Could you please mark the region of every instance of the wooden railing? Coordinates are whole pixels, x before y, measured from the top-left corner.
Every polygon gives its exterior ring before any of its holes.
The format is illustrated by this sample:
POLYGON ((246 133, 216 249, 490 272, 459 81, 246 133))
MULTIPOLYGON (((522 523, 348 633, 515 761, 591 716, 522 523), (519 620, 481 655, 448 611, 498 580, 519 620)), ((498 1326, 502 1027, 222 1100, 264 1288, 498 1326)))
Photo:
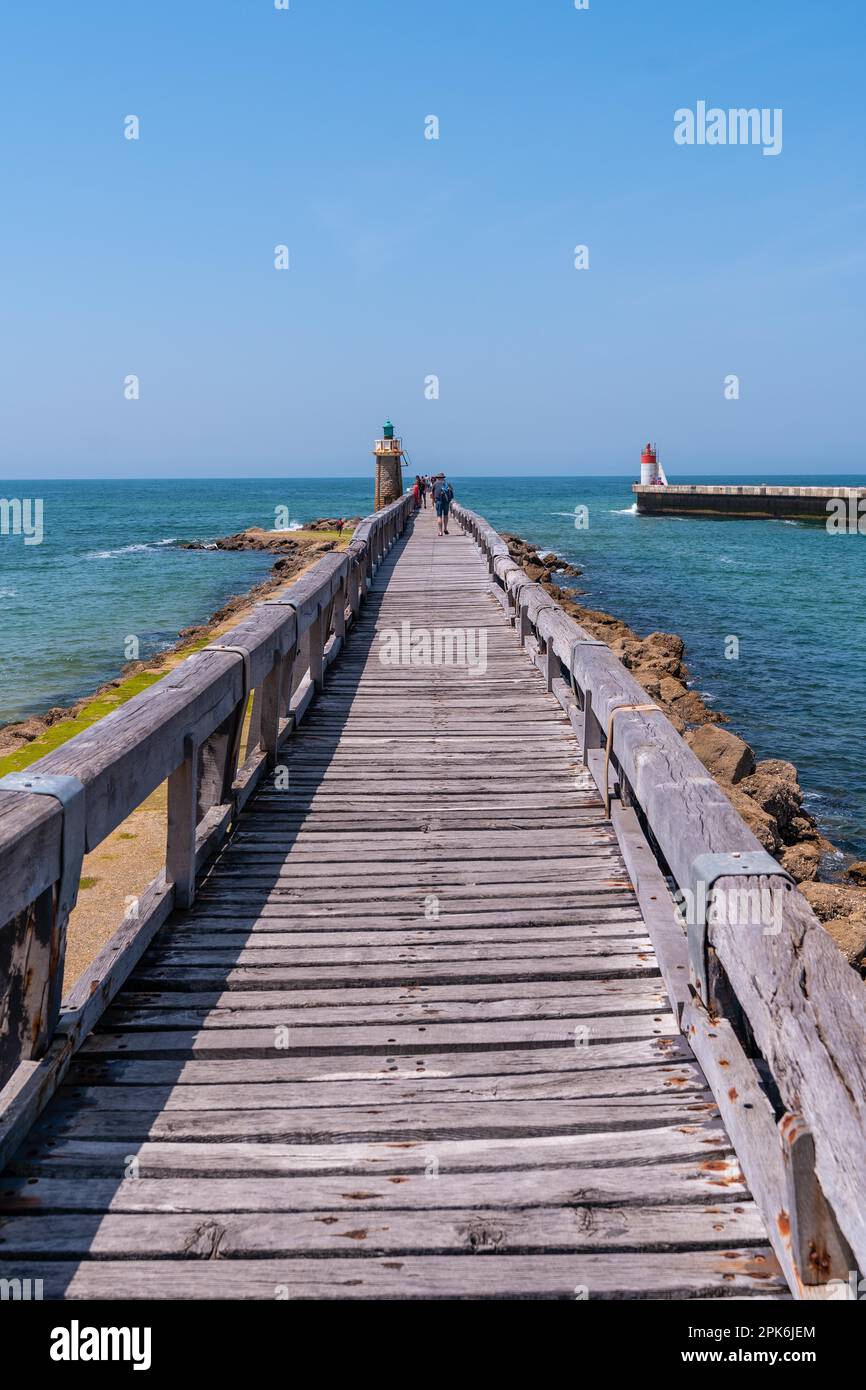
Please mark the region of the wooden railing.
POLYGON ((185 659, 159 682, 16 776, 0 780, 0 1088, 0 1167, 58 1084, 72 1055, 129 974, 169 913, 194 902, 196 875, 218 849, 259 781, 277 765, 281 748, 313 700, 365 595, 373 573, 406 524, 412 502, 408 495, 361 522, 346 550, 326 555, 310 571, 209 646, 185 659), (83 854, 93 850, 161 784, 168 781, 168 825, 165 869, 129 907, 120 928, 61 1005, 67 921, 77 894, 83 854))
POLYGON ((454 503, 451 514, 474 538, 486 558, 494 590, 583 741, 587 766, 598 784, 629 868, 673 1006, 707 1077, 790 1286, 797 1297, 838 1297, 866 1264, 866 989, 782 869, 767 855, 723 792, 675 729, 604 643, 597 642, 510 558, 507 545, 482 517, 454 503), (677 913, 671 889, 688 910, 677 913))

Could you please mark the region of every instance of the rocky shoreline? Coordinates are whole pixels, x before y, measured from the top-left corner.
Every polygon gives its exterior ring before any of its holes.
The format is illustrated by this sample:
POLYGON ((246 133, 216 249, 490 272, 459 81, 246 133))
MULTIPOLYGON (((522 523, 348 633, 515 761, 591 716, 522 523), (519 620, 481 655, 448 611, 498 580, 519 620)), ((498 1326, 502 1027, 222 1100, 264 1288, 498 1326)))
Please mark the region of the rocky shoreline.
MULTIPOLYGON (((310 541, 307 533, 333 532, 341 540, 348 539, 363 518, 351 518, 317 519, 307 524, 299 531, 268 531, 254 526, 232 535, 211 541, 185 540, 177 543, 178 548, 192 550, 247 551, 254 550, 283 555, 295 555, 306 546, 318 543, 310 541)), ((333 548, 337 541, 325 544, 325 549, 333 548)))
MULTIPOLYGON (((340 521, 322 519, 309 523, 302 532, 268 532, 255 527, 215 541, 179 541, 180 548, 204 550, 251 550, 266 551, 277 556, 268 578, 243 593, 232 596, 204 623, 191 626, 180 631, 176 642, 168 649, 143 660, 129 662, 120 668, 120 675, 68 706, 52 708, 43 713, 0 727, 0 758, 17 752, 63 721, 73 720, 90 704, 101 696, 117 689, 132 677, 145 672, 159 672, 190 653, 189 649, 199 646, 230 619, 236 617, 251 605, 264 599, 340 544, 338 539, 317 538, 316 532, 340 532, 340 521)), ((360 518, 343 521, 342 540, 348 540, 360 518)))
POLYGON ((781 759, 757 759, 748 744, 731 731, 720 727, 730 720, 707 704, 691 686, 683 639, 672 633, 654 632, 642 638, 624 622, 607 613, 589 608, 576 601, 584 592, 567 586, 569 579, 580 577, 580 569, 512 534, 503 534, 512 558, 594 637, 605 642, 670 720, 719 784, 759 841, 794 878, 816 914, 852 964, 866 976, 866 862, 846 865, 847 882, 830 882, 820 879, 832 857, 838 862, 843 857, 822 833, 816 821, 803 807, 803 795, 795 765, 781 759))

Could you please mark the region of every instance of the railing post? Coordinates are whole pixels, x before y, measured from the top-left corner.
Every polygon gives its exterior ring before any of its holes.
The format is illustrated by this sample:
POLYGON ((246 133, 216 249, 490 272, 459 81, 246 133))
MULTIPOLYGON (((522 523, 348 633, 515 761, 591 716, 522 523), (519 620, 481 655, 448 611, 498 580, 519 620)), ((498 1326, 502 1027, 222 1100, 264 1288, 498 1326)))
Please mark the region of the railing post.
POLYGON ((584 693, 582 729, 582 741, 583 747, 582 751, 584 764, 588 766, 588 753, 600 747, 599 726, 593 715, 593 703, 591 690, 587 688, 584 693))
POLYGON ((361 601, 361 589, 364 578, 364 570, 365 562, 360 556, 354 555, 351 562, 348 580, 348 593, 353 619, 357 619, 359 613, 361 601))
POLYGON ((544 640, 538 632, 539 641, 543 642, 543 650, 542 654, 543 662, 543 673, 545 680, 547 692, 552 691, 556 661, 554 652, 549 641, 544 640))
POLYGON ((317 692, 321 691, 323 683, 323 652, 325 639, 324 630, 324 610, 319 608, 317 615, 309 630, 309 669, 310 679, 317 692))
POLYGON ((0 981, 4 986, 0 1000, 0 1086, 22 1061, 41 1058, 53 1038, 61 1007, 68 921, 77 899, 86 840, 85 787, 78 777, 63 773, 41 773, 31 770, 6 775, 0 784, 3 791, 48 800, 61 807, 60 838, 60 875, 57 882, 44 888, 26 908, 0 929, 0 981))
POLYGON ((346 626, 346 611, 347 593, 349 579, 348 572, 346 578, 340 584, 334 599, 332 623, 334 634, 337 638, 345 638, 346 626))
POLYGON ((790 1235, 792 1258, 802 1283, 806 1286, 819 1286, 835 1280, 847 1281, 850 1273, 856 1270, 854 1256, 839 1229, 822 1191, 815 1170, 815 1149, 814 1140, 801 1115, 788 1112, 779 1120, 779 1126, 788 1192, 787 1209, 790 1222, 790 1235))
POLYGON ((299 643, 297 639, 282 658, 281 665, 279 708, 281 721, 290 718, 290 710, 291 698, 294 691, 294 676, 299 643))
POLYGON ((195 894, 196 862, 196 832, 198 820, 198 795, 197 776, 199 764, 198 749, 193 740, 188 737, 184 740, 184 760, 168 778, 168 805, 166 851, 166 878, 175 888, 175 906, 180 909, 188 909, 193 905, 195 894))
POLYGON ((208 651, 220 651, 242 659, 241 696, 235 708, 218 729, 201 745, 197 803, 198 822, 216 805, 232 802, 232 789, 238 768, 243 727, 250 691, 250 653, 246 648, 225 643, 214 643, 203 650, 208 651))
POLYGON ((0 978, 3 982, 3 1014, 0 1032, 0 1087, 21 1063, 42 1056, 47 1046, 54 1026, 50 1023, 54 896, 53 887, 45 890, 27 910, 19 914, 0 931, 0 978))
POLYGON ((259 726, 260 744, 266 756, 266 765, 268 773, 272 773, 277 763, 279 744, 283 685, 286 675, 285 661, 278 650, 274 655, 274 665, 257 692, 260 703, 260 721, 259 726))
POLYGON ((518 616, 518 630, 520 645, 525 646, 527 636, 529 635, 530 625, 527 607, 518 594, 517 604, 518 616))

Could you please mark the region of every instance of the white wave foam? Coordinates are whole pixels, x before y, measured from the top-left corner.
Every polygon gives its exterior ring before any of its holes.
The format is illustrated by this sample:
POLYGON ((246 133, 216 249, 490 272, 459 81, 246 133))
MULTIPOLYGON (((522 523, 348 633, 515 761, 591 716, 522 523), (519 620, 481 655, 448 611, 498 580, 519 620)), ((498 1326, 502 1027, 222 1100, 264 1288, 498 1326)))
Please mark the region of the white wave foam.
POLYGON ((85 558, 89 560, 101 560, 115 558, 126 554, 141 553, 167 546, 175 543, 176 538, 168 538, 157 542, 145 543, 134 543, 114 549, 93 551, 86 554, 85 558))
POLYGON ((637 504, 636 502, 626 508, 622 509, 611 509, 610 514, 615 515, 637 515, 637 504))
POLYGON ((13 588, 0 589, 0 600, 15 597, 17 596, 17 590, 13 588))

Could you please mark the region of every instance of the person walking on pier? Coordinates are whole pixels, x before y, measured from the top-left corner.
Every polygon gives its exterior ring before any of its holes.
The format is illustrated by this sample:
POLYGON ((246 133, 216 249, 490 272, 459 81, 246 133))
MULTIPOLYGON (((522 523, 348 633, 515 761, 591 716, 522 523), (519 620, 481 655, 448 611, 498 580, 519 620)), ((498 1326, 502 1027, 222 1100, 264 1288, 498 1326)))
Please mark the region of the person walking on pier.
POLYGON ((412 489, 413 502, 415 511, 419 510, 421 505, 422 485, 420 475, 416 475, 415 482, 412 489))
POLYGON ((433 501, 435 506, 437 518, 437 536, 448 535, 448 520, 451 502, 453 498, 453 490, 445 477, 444 473, 440 473, 433 481, 433 501))

